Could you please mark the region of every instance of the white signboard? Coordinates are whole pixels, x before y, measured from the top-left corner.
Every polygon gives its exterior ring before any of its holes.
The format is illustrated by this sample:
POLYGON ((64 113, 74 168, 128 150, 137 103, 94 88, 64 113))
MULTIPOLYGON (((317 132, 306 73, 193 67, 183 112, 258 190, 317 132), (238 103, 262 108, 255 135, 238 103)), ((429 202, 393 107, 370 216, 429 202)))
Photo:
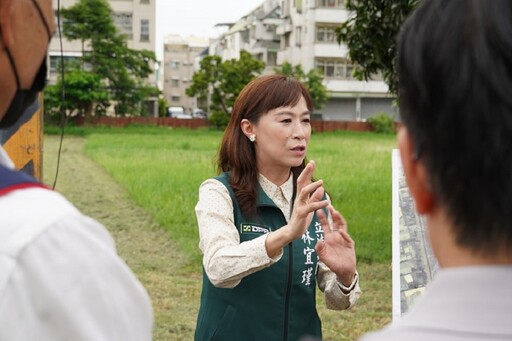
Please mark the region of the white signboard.
POLYGON ((426 286, 431 280, 438 268, 437 262, 431 250, 425 221, 416 211, 414 203, 406 183, 398 149, 393 149, 392 154, 392 281, 393 293, 392 297, 393 315, 393 320, 399 319, 414 303, 424 290, 426 286))

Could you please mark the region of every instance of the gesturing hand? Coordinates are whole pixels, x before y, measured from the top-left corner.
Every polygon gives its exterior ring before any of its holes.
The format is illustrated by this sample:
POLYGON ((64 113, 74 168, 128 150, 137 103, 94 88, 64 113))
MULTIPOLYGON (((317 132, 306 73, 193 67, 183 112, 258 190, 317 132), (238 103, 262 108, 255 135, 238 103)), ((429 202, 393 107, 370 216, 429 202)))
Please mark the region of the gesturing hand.
POLYGON ((330 217, 327 217, 323 210, 319 210, 316 212, 324 233, 324 240, 319 240, 316 245, 315 250, 321 261, 332 271, 337 275, 339 281, 346 286, 350 286, 354 278, 356 270, 356 265, 355 244, 347 231, 347 223, 342 215, 329 204, 328 209, 330 217))
POLYGON ((306 166, 297 179, 297 192, 291 216, 288 224, 293 240, 300 238, 305 232, 311 221, 315 211, 325 207, 328 205, 328 200, 322 200, 324 194, 323 181, 319 180, 314 182, 311 180, 313 176, 315 165, 314 161, 310 161, 306 166))
POLYGON ((267 253, 270 258, 274 258, 282 249, 287 244, 302 237, 312 220, 313 215, 315 211, 325 207, 329 204, 328 200, 321 200, 324 197, 323 180, 312 182, 312 178, 315 166, 314 161, 310 161, 305 167, 297 179, 297 190, 292 213, 287 225, 268 234, 265 242, 265 246, 267 253))

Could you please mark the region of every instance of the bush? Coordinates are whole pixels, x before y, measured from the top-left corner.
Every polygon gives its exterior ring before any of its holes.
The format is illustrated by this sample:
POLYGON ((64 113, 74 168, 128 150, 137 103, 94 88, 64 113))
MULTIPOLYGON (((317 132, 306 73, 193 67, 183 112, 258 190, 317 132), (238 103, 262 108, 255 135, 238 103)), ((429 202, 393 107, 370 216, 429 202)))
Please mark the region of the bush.
POLYGON ((166 102, 165 98, 159 97, 158 100, 158 113, 159 117, 166 117, 168 114, 167 107, 169 106, 167 100, 166 102))
POLYGON ((223 130, 225 129, 229 121, 230 117, 225 112, 221 111, 212 111, 212 113, 209 117, 209 121, 211 126, 215 127, 216 129, 223 130))
POLYGON ((371 126, 373 130, 377 133, 386 133, 388 134, 395 133, 395 123, 393 119, 388 115, 384 113, 382 113, 371 117, 367 120, 371 126))

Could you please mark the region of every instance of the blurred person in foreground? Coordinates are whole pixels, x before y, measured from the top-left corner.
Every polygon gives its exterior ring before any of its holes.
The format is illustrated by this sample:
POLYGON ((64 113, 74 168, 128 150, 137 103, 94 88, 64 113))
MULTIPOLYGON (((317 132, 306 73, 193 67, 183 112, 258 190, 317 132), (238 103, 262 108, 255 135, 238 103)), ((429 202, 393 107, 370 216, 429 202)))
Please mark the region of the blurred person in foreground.
POLYGON ((257 78, 244 87, 235 101, 229 123, 222 139, 218 161, 219 176, 205 181, 201 184, 196 209, 204 272, 201 302, 195 336, 195 340, 269 340, 296 341, 303 337, 322 337, 321 323, 316 308, 317 284, 324 295, 327 308, 338 310, 349 309, 354 306, 361 292, 356 267, 355 245, 347 230, 347 223, 340 213, 332 207, 325 193, 322 180, 313 181, 313 176, 316 166, 313 161, 306 162, 307 149, 311 136, 310 116, 313 109, 312 99, 305 87, 295 79, 280 75, 266 75, 257 78), (330 225, 326 213, 332 218, 330 225))
POLYGON ((440 341, 473 340, 512 340, 512 296, 510 292, 512 280, 512 9, 511 0, 422 0, 417 8, 404 24, 399 37, 398 61, 399 99, 403 127, 398 133, 398 142, 405 175, 418 212, 426 217, 430 243, 441 268, 422 296, 400 320, 381 331, 364 338, 365 341, 390 340, 440 341))
MULTIPOLYGON (((153 318, 150 300, 146 291, 122 259, 117 255, 112 237, 102 225, 81 213, 67 200, 26 174, 16 171, 6 152, 0 146, 0 340, 10 341, 29 340, 47 341, 108 340, 151 340, 153 318)), ((54 28, 52 0, 0 0, 0 128, 10 128, 36 98, 38 93, 44 88, 46 76, 46 50, 54 28)))

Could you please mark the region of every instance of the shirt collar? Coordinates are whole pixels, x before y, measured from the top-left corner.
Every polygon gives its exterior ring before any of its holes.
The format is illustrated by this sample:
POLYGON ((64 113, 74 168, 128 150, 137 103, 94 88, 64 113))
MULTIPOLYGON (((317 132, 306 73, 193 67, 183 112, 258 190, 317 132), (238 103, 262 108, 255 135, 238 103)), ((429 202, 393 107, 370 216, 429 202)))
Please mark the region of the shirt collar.
POLYGON ((291 172, 287 181, 280 186, 275 185, 275 184, 266 178, 266 177, 259 173, 258 176, 258 181, 261 187, 266 194, 269 198, 273 199, 277 196, 282 195, 286 199, 288 204, 292 202, 291 201, 293 196, 293 188, 294 190, 293 181, 293 175, 291 172))

